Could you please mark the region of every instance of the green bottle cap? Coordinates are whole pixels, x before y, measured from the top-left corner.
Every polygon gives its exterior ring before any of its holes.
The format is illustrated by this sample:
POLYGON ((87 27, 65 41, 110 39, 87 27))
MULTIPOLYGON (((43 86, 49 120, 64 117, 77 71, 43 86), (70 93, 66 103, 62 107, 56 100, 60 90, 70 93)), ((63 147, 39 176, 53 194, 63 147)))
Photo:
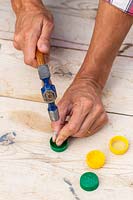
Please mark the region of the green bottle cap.
POLYGON ((54 143, 51 137, 50 142, 50 146, 53 151, 57 152, 61 152, 65 151, 68 147, 68 140, 64 141, 64 142, 61 146, 57 146, 55 142, 54 143))
POLYGON ((98 177, 95 173, 89 172, 84 173, 82 176, 81 174, 80 180, 80 184, 81 188, 87 191, 92 191, 96 189, 97 189, 97 188, 99 185, 99 181, 98 177))

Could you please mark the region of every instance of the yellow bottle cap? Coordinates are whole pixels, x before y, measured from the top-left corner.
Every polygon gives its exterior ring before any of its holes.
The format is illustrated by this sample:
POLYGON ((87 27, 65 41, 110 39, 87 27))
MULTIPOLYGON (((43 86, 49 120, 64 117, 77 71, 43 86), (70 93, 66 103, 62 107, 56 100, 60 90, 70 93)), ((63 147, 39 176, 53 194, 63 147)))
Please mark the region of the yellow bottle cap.
POLYGON ((111 152, 117 155, 121 155, 125 153, 128 149, 129 145, 127 138, 123 137, 125 136, 119 136, 119 135, 114 137, 110 140, 109 145, 109 147, 111 152))
POLYGON ((104 165, 105 161, 105 157, 104 153, 98 150, 94 150, 90 152, 86 155, 86 162, 89 167, 94 169, 98 169, 102 167, 104 165))

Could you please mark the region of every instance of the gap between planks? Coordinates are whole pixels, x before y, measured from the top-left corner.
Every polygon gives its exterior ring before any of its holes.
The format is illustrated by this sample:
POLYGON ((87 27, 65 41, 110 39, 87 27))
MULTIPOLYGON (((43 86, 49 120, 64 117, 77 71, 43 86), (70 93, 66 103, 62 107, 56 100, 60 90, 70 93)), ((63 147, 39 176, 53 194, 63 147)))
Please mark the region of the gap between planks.
MULTIPOLYGON (((35 103, 44 104, 44 102, 37 101, 33 100, 25 99, 21 98, 21 99, 16 97, 12 97, 6 96, 2 95, 4 96, 0 95, 0 98, 15 99, 21 101, 26 101, 35 103)), ((133 117, 133 114, 128 114, 117 112, 113 112, 106 110, 106 113, 114 115, 124 116, 133 117)))
MULTIPOLYGON (((64 45, 60 46, 61 45, 56 45, 52 44, 51 47, 52 49, 52 47, 56 48, 60 48, 65 49, 78 51, 87 52, 87 50, 90 44, 87 45, 82 43, 77 43, 70 41, 64 40, 53 38, 51 38, 51 39, 68 43, 72 43, 78 46, 79 44, 79 48, 77 47, 69 47, 68 45, 68 47, 64 45), (84 46, 87 48, 85 49, 81 48, 80 46, 84 46)), ((129 47, 127 47, 129 48, 124 47, 121 49, 119 51, 117 55, 117 56, 122 57, 133 58, 133 56, 128 55, 130 56, 124 54, 125 50, 129 49, 131 47, 133 47, 133 44, 132 43, 128 44, 127 43, 123 43, 121 46, 121 48, 123 44, 123 46, 125 45, 129 45, 129 47)), ((4 39, 0 37, 0 39, 6 41, 13 42, 13 40, 11 39, 6 39, 6 38, 4 39)))

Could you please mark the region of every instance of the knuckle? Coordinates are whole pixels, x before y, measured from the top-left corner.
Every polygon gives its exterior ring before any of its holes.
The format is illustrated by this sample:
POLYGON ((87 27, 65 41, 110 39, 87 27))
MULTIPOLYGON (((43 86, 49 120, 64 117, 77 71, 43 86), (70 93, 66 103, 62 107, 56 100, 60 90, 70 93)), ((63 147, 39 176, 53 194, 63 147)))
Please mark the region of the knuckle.
POLYGON ((93 102, 90 100, 88 100, 88 102, 87 100, 85 104, 87 108, 92 108, 93 106, 93 102))
POLYGON ((44 22, 45 25, 51 29, 55 28, 54 27, 54 19, 52 14, 51 13, 47 15, 47 18, 46 16, 43 18, 44 22))
POLYGON ((63 112, 66 110, 67 110, 69 103, 69 101, 64 97, 60 100, 59 101, 57 104, 59 110, 63 112))
POLYGON ((93 104, 92 100, 90 99, 86 99, 84 102, 85 107, 89 109, 92 108, 93 104))
POLYGON ((49 20, 48 21, 47 23, 49 27, 53 30, 54 28, 54 22, 49 20))
POLYGON ((54 24, 54 19, 53 14, 49 11, 48 17, 48 21, 52 23, 50 24, 54 24))
POLYGON ((18 50, 20 50, 19 44, 14 41, 13 42, 13 46, 18 50))
POLYGON ((32 65, 33 61, 32 58, 28 57, 25 57, 24 60, 25 64, 30 65, 32 65))
POLYGON ((73 133, 77 132, 77 129, 75 124, 69 124, 69 132, 73 134, 73 133))
POLYGON ((15 43, 19 43, 21 41, 21 37, 20 34, 15 34, 14 37, 14 41, 15 43))
POLYGON ((30 31, 28 31, 24 33, 24 41, 27 41, 29 39, 30 35, 30 31))
POLYGON ((103 112, 103 106, 101 104, 97 104, 96 109, 97 112, 99 113, 103 112))

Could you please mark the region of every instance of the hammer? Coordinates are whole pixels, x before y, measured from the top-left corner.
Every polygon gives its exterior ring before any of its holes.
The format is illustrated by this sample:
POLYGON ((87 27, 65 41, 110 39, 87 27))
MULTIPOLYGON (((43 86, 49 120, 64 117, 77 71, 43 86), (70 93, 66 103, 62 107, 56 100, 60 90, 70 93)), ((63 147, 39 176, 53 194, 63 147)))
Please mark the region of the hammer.
MULTIPOLYGON (((44 100, 44 102, 48 104, 48 110, 49 116, 51 121, 58 121, 59 119, 59 114, 58 109, 55 103, 56 97, 57 99, 57 94, 55 86, 52 83, 50 78, 51 76, 50 72, 49 67, 46 61, 45 55, 42 53, 37 49, 36 52, 36 56, 38 68, 38 72, 40 80, 42 81, 43 85, 41 89, 42 96, 44 100)), ((53 137, 54 138, 56 138, 57 133, 55 131, 53 137)))

